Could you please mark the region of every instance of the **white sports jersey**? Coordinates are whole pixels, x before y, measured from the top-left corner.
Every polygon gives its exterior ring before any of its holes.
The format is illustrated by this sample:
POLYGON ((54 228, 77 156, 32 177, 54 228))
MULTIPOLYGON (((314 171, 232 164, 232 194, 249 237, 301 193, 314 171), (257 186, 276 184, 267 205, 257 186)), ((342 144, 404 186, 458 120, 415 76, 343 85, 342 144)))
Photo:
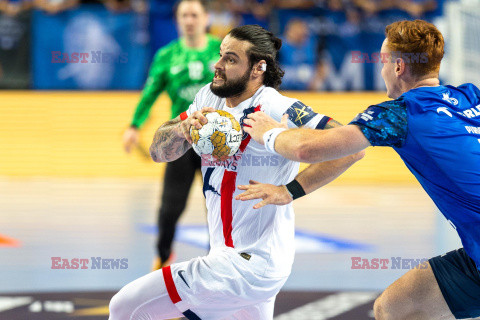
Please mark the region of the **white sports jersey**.
MULTIPOLYGON (((281 206, 268 205, 259 209, 253 209, 253 205, 259 200, 239 201, 233 198, 244 191, 236 189, 238 185, 246 185, 251 180, 277 185, 284 185, 293 180, 298 173, 299 163, 268 152, 263 145, 257 143, 245 132, 240 149, 235 155, 224 161, 212 161, 202 160, 202 171, 204 183, 203 190, 206 200, 211 248, 232 247, 239 253, 248 253, 244 257, 248 258, 253 269, 257 274, 269 277, 282 277, 289 276, 294 257, 294 215, 292 204, 281 206)), ((262 86, 251 98, 244 101, 234 108, 227 107, 225 99, 212 94, 209 83, 198 92, 195 99, 186 112, 181 115, 182 120, 192 113, 206 107, 227 111, 233 115, 243 127, 243 121, 249 113, 261 110, 277 121, 281 120, 283 114, 289 113, 289 127, 305 126, 311 128, 323 129, 330 118, 316 113, 309 107, 297 100, 283 96, 273 88, 262 86)))

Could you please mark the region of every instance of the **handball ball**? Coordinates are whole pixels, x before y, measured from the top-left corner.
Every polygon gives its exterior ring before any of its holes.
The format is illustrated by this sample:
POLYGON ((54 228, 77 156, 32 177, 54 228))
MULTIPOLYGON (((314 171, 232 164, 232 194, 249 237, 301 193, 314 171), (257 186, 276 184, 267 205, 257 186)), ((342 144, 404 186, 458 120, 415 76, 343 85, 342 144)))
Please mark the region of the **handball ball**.
POLYGON ((195 152, 204 159, 211 160, 220 160, 222 161, 235 154, 239 149, 242 139, 242 131, 239 122, 228 112, 222 110, 218 110, 214 112, 205 113, 208 122, 199 130, 192 126, 190 129, 190 135, 193 141, 192 146, 195 152))

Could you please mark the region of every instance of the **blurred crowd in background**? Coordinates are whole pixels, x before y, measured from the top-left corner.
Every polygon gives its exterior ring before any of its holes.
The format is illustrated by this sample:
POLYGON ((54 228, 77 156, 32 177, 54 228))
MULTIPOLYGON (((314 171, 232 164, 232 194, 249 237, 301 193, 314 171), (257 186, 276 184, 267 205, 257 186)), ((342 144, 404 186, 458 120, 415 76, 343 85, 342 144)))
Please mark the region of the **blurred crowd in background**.
MULTIPOLYGON (((158 49, 178 37, 174 16, 175 0, 0 0, 0 88, 69 89, 141 89, 147 73, 149 62, 158 49), (126 58, 83 66, 70 66, 68 59, 53 61, 52 52, 60 52, 70 58, 72 52, 93 52, 104 52, 126 58)), ((379 51, 384 35, 384 27, 394 21, 406 19, 423 19, 431 21, 443 14, 444 0, 208 0, 210 19, 209 33, 222 38, 235 26, 243 24, 258 24, 270 30, 282 38, 283 44, 279 59, 286 73, 281 89, 296 90, 383 90, 383 82, 379 76, 379 64, 352 63, 352 52, 372 53, 379 51)))

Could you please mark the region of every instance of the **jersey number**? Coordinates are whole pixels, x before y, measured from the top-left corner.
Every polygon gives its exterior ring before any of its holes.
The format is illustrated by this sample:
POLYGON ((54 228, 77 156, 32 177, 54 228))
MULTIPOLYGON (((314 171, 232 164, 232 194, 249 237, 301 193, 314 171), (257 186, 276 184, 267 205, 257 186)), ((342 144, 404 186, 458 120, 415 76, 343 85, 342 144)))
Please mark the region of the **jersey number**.
POLYGON ((202 78, 204 67, 203 63, 199 61, 191 61, 193 62, 189 62, 188 66, 189 72, 189 76, 191 80, 198 80, 202 79, 202 78))

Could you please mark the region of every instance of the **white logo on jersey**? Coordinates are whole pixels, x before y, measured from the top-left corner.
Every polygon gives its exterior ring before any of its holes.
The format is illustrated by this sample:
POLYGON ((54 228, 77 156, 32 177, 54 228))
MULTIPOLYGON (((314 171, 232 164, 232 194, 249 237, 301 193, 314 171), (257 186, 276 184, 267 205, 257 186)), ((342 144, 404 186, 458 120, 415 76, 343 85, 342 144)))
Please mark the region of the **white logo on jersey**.
POLYGON ((452 117, 452 115, 448 110, 446 107, 441 107, 437 108, 437 113, 444 112, 446 114, 450 117, 452 117))
POLYGON ((465 127, 468 133, 471 133, 480 135, 480 127, 466 126, 465 127))
POLYGON ((199 61, 192 61, 188 63, 189 76, 191 80, 198 80, 202 79, 204 67, 203 63, 199 61))
POLYGON ((445 101, 449 101, 448 102, 454 105, 457 105, 458 104, 458 100, 454 98, 450 98, 449 95, 449 93, 443 93, 443 98, 441 98, 445 101))
POLYGON ((464 112, 457 112, 460 114, 468 118, 474 118, 480 116, 480 105, 478 105, 474 107, 463 111, 464 112))
POLYGON ((170 73, 173 75, 175 75, 182 71, 184 67, 181 65, 175 65, 177 66, 172 66, 170 69, 170 73))
POLYGON ((373 111, 369 111, 362 113, 360 117, 362 120, 367 121, 373 120, 373 116, 371 115, 375 112, 373 111))

